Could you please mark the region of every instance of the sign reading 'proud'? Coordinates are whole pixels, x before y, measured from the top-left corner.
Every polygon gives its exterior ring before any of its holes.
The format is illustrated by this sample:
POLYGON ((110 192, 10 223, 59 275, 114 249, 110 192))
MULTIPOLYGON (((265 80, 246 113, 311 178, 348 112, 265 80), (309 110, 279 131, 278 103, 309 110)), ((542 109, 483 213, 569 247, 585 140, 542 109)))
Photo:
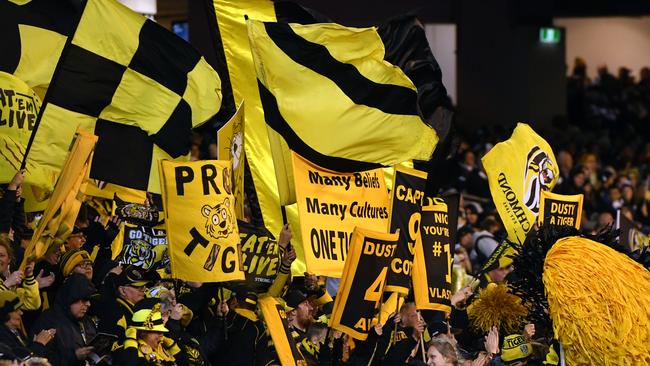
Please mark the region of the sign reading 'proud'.
POLYGON ((299 213, 302 239, 308 272, 333 277, 341 277, 353 230, 355 226, 386 233, 389 217, 389 200, 382 169, 378 169, 356 173, 339 173, 325 170, 292 153, 296 195, 299 213))

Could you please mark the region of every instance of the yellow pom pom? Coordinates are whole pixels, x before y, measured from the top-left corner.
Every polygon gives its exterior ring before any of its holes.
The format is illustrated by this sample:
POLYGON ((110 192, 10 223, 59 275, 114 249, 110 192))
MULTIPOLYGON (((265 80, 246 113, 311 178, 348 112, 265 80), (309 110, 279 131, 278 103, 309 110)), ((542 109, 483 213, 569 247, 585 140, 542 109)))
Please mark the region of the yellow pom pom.
POLYGON ((650 272, 626 256, 602 244, 580 237, 561 238, 549 251, 544 262, 543 282, 545 287, 555 334, 565 349, 567 364, 571 366, 594 365, 650 365, 650 272))
POLYGON ((506 335, 520 332, 525 324, 528 310, 519 297, 511 293, 506 285, 502 284, 490 283, 484 288, 480 290, 476 298, 468 308, 468 317, 473 328, 483 333, 489 332, 494 325, 506 335))

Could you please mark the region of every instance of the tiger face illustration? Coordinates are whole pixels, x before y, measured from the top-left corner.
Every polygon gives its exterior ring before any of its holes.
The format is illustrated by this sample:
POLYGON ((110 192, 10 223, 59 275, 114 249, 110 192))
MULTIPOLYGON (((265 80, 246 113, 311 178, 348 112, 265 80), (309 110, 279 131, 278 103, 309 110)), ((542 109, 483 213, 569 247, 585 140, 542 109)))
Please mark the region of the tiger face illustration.
POLYGON ((206 205, 202 206, 202 215, 206 218, 205 229, 207 234, 214 239, 225 238, 229 236, 233 232, 234 224, 234 220, 231 214, 230 207, 230 201, 228 197, 221 203, 219 203, 214 206, 206 205))
POLYGON ((526 207, 534 213, 537 214, 539 210, 540 196, 542 190, 550 190, 553 182, 556 177, 554 164, 547 153, 538 146, 533 146, 527 156, 526 168, 524 175, 524 203, 526 207))
POLYGON ((128 247, 126 247, 124 253, 122 257, 122 263, 130 264, 138 266, 144 269, 148 269, 152 266, 156 259, 156 253, 153 248, 150 244, 143 240, 137 239, 133 239, 128 247))

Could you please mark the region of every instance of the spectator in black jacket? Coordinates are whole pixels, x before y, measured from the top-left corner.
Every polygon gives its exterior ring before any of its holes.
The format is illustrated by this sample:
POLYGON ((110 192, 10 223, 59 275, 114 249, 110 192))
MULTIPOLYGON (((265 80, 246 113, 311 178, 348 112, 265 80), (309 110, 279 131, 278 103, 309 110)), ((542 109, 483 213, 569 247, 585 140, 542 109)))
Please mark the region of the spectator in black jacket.
POLYGON ((22 329, 22 313, 20 300, 14 292, 5 290, 0 292, 0 320, 2 320, 0 327, 0 342, 10 347, 16 355, 45 357, 45 348, 53 339, 57 330, 53 328, 41 330, 31 341, 27 336, 22 329))
POLYGON ((95 293, 95 289, 91 282, 82 274, 72 274, 64 283, 59 290, 52 308, 44 312, 34 325, 34 333, 36 334, 45 329, 56 328, 56 334, 53 342, 48 343, 46 350, 46 356, 53 366, 80 366, 85 365, 93 350, 89 344, 96 334, 95 325, 87 315, 90 305, 90 298, 95 293))

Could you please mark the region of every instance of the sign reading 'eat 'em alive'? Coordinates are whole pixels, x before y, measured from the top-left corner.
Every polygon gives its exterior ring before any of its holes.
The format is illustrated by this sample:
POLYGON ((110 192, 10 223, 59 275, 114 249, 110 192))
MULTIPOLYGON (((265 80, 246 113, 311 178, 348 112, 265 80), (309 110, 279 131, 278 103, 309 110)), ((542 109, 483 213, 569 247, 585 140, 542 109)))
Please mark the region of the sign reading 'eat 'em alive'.
POLYGON ((307 267, 310 273, 332 277, 341 277, 354 227, 359 227, 380 232, 386 232, 389 218, 389 199, 382 170, 378 169, 355 173, 342 173, 327 171, 309 162, 296 154, 292 153, 293 168, 302 239, 307 267))

